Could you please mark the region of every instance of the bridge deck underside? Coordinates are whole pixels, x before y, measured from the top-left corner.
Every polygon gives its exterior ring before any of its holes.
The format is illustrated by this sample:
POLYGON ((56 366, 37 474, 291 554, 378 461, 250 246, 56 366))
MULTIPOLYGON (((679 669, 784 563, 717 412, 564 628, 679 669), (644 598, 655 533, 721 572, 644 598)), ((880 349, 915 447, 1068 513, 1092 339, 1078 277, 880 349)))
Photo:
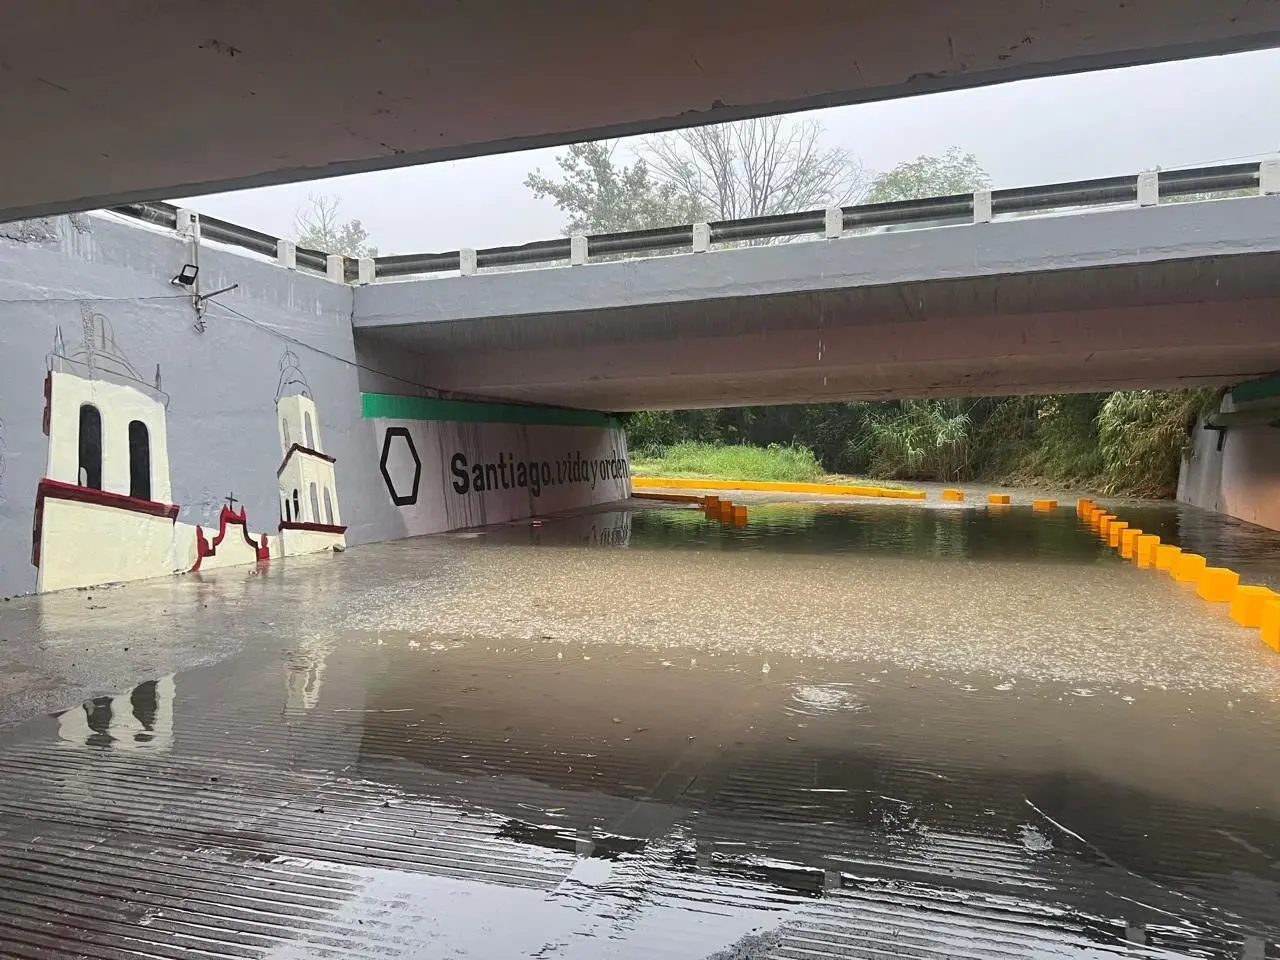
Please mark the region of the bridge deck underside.
POLYGON ((1106 389, 1226 384, 1280 370, 1280 253, 1162 261, 1146 264, 642 305, 606 310, 356 327, 357 348, 374 365, 394 361, 418 383, 469 395, 598 409, 627 410, 933 396, 1096 391, 1106 389))

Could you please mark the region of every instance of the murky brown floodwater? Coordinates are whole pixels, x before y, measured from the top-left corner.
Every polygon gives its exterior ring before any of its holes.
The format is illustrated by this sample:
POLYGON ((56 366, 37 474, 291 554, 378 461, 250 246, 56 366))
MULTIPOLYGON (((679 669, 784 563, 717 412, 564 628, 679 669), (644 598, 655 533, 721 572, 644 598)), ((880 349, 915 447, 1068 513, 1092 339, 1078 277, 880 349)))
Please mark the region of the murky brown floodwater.
MULTIPOLYGON (((1280 656, 1168 578, 1121 562, 1080 528, 1072 512, 763 503, 743 530, 709 523, 693 510, 650 507, 355 549, 345 555, 7 603, 0 610, 0 674, 10 726, 0 745, 0 957, 919 957, 1272 956, 1280 933, 1280 656)), ((1217 517, 1165 507, 1133 507, 1140 525, 1241 569, 1248 579, 1280 586, 1280 537, 1217 517)))

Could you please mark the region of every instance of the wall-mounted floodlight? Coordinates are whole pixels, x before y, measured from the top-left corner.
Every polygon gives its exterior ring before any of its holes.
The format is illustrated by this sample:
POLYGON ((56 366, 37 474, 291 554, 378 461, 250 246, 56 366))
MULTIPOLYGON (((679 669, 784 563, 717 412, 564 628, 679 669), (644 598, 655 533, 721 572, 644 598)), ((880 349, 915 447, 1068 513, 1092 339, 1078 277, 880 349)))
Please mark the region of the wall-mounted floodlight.
POLYGON ((193 264, 184 264, 177 275, 171 279, 171 283, 178 286, 193 287, 196 281, 199 271, 199 267, 193 264))

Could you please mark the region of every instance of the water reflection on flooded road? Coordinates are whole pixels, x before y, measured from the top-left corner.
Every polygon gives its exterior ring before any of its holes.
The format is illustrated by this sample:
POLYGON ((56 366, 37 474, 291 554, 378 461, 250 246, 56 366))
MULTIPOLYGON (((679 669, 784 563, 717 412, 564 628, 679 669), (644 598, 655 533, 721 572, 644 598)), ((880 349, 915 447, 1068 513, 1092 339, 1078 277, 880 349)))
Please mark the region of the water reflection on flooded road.
MULTIPOLYGON (((196 631, 219 631, 243 648, 235 655, 14 728, 0 745, 0 956, 187 957, 926 957, 1263 956, 1280 935, 1280 804, 1276 712, 1280 667, 1255 637, 1166 578, 1122 563, 1078 527, 1073 515, 909 507, 763 505, 740 530, 676 509, 638 509, 353 550, 341 560, 277 566, 252 584, 226 570, 205 579, 121 589, 94 628, 103 644, 165 610, 196 631)), ((19 602, 28 655, 56 664, 86 636, 66 595, 19 602)), ((1169 510, 1149 517, 1271 573, 1271 534, 1169 510)))

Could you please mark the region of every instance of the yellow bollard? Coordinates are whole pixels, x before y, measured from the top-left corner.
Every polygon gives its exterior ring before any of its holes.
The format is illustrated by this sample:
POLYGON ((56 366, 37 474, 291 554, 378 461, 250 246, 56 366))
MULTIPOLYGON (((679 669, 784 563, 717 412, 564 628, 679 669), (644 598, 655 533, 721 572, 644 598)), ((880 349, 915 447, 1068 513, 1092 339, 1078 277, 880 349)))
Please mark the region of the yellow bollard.
POLYGON ((1237 586, 1231 601, 1229 612, 1232 620, 1244 627, 1260 627, 1263 607, 1268 600, 1280 598, 1278 594, 1266 587, 1253 585, 1237 586))
POLYGON ((1151 568, 1155 566, 1156 551, 1160 545, 1160 539, 1157 535, 1145 534, 1136 538, 1135 551, 1135 557, 1139 568, 1151 568))
POLYGON ((718 519, 724 522, 732 522, 735 506, 730 500, 720 500, 719 505, 718 519))
POLYGON ((1124 532, 1128 527, 1128 523, 1123 521, 1114 521, 1109 524, 1107 534, 1109 544, 1114 548, 1119 549, 1121 545, 1121 538, 1124 532))
POLYGON ((1090 508, 1093 507, 1093 502, 1087 498, 1081 498, 1077 500, 1077 512, 1079 516, 1086 517, 1090 508))
POLYGON ((987 500, 988 504, 995 505, 1009 505, 1011 501, 1010 495, 1006 494, 1001 494, 993 493, 988 495, 987 500))
POLYGON ((1155 551, 1155 569, 1170 572, 1178 557, 1181 553, 1181 547, 1170 544, 1157 544, 1155 551))
POLYGON ((720 500, 718 496, 712 495, 706 495, 703 499, 703 508, 709 516, 714 516, 718 514, 720 500))
POLYGON ((1144 533, 1141 529, 1131 527, 1125 529, 1121 532, 1119 549, 1122 557, 1126 559, 1134 559, 1136 538, 1144 533))
POLYGON ((1203 599, 1213 602, 1230 602, 1239 584, 1239 574, 1227 568, 1219 567, 1205 567, 1196 579, 1197 595, 1203 599))
POLYGON ((1105 540, 1108 536, 1110 523, 1117 519, 1112 515, 1108 514, 1104 514, 1098 518, 1096 528, 1097 532, 1100 537, 1105 540))
POLYGON ((1280 652, 1280 598, 1265 600, 1261 608, 1259 625, 1262 640, 1275 650, 1280 652))
POLYGON ((1038 499, 1033 501, 1033 510, 1040 512, 1047 512, 1057 509, 1057 501, 1053 499, 1038 499))
POLYGON ((951 488, 942 489, 941 496, 942 500, 947 501, 962 501, 966 498, 962 490, 951 488))
POLYGON ((748 511, 746 506, 740 505, 735 505, 732 509, 732 518, 735 526, 741 526, 746 524, 748 516, 748 511))
POLYGON ((1195 582, 1206 567, 1206 560, 1202 555, 1184 552, 1179 555, 1170 571, 1173 578, 1178 582, 1195 582))

